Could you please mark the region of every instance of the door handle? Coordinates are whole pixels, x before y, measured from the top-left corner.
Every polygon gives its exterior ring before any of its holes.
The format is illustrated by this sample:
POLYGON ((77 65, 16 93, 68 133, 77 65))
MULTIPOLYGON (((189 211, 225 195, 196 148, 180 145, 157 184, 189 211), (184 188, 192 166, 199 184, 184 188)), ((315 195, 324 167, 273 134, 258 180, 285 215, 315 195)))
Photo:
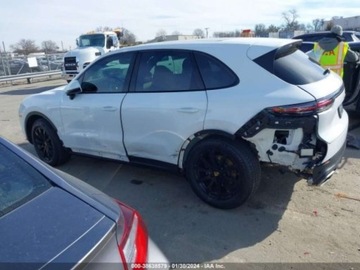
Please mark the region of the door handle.
POLYGON ((115 111, 118 109, 116 107, 112 106, 104 106, 102 109, 105 111, 115 111))
POLYGON ((195 113, 199 112, 199 109, 198 108, 190 107, 183 107, 178 109, 179 112, 190 113, 195 113))

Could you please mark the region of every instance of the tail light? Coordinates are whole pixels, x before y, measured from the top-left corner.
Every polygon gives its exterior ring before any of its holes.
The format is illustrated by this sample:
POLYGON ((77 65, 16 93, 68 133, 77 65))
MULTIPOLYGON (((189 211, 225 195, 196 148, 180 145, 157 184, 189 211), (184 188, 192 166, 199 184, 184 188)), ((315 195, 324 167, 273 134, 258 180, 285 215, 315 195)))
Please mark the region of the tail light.
POLYGON ((132 269, 131 265, 143 265, 147 262, 148 246, 148 235, 146 227, 141 217, 138 212, 125 205, 118 201, 117 202, 122 210, 123 216, 123 220, 121 217, 118 223, 118 246, 121 257, 124 265, 124 269, 132 269))
POLYGON ((328 97, 321 99, 317 101, 303 103, 290 105, 282 106, 278 106, 272 107, 268 109, 270 112, 277 114, 286 115, 295 115, 304 116, 313 114, 325 111, 328 110, 333 104, 335 99, 332 95, 332 97, 328 97))

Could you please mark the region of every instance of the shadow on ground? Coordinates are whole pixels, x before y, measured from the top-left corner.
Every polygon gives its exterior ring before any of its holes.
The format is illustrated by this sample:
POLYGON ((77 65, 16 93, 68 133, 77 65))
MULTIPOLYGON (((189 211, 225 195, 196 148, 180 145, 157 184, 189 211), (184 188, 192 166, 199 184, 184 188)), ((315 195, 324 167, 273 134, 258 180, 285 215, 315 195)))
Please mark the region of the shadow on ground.
MULTIPOLYGON (((293 174, 277 167, 263 166, 262 182, 255 196, 245 205, 239 208, 231 210, 221 210, 210 207, 195 196, 186 180, 180 175, 147 168, 122 164, 115 162, 79 156, 74 155, 69 162, 57 168, 73 175, 103 191, 113 197, 117 198, 138 210, 145 220, 151 237, 163 251, 171 262, 206 262, 223 258, 234 251, 251 246, 263 241, 276 230, 291 198, 295 184, 299 179, 293 174)), ((32 146, 25 143, 22 147, 34 154, 32 146)))

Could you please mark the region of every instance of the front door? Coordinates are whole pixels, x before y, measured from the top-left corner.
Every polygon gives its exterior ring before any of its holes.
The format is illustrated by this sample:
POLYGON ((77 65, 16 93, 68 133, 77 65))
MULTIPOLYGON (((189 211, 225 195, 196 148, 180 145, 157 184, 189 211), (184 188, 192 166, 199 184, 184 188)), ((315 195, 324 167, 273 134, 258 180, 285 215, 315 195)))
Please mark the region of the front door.
POLYGON ((87 68, 79 79, 81 86, 82 92, 74 97, 74 99, 64 96, 61 107, 61 111, 64 133, 63 139, 66 146, 71 148, 73 151, 98 156, 121 160, 127 160, 123 144, 123 140, 120 110, 121 104, 126 94, 128 77, 128 72, 133 61, 133 55, 130 53, 119 53, 103 58, 87 68))

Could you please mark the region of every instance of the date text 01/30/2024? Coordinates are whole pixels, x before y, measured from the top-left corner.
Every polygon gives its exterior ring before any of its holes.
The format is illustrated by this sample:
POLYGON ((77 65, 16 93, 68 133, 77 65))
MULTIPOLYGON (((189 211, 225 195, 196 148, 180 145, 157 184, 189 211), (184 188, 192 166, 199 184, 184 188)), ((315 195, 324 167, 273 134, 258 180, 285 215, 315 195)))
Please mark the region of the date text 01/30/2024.
POLYGON ((164 263, 146 263, 144 264, 131 264, 131 268, 134 269, 225 269, 225 267, 223 264, 215 263, 172 263, 168 264, 164 263))

